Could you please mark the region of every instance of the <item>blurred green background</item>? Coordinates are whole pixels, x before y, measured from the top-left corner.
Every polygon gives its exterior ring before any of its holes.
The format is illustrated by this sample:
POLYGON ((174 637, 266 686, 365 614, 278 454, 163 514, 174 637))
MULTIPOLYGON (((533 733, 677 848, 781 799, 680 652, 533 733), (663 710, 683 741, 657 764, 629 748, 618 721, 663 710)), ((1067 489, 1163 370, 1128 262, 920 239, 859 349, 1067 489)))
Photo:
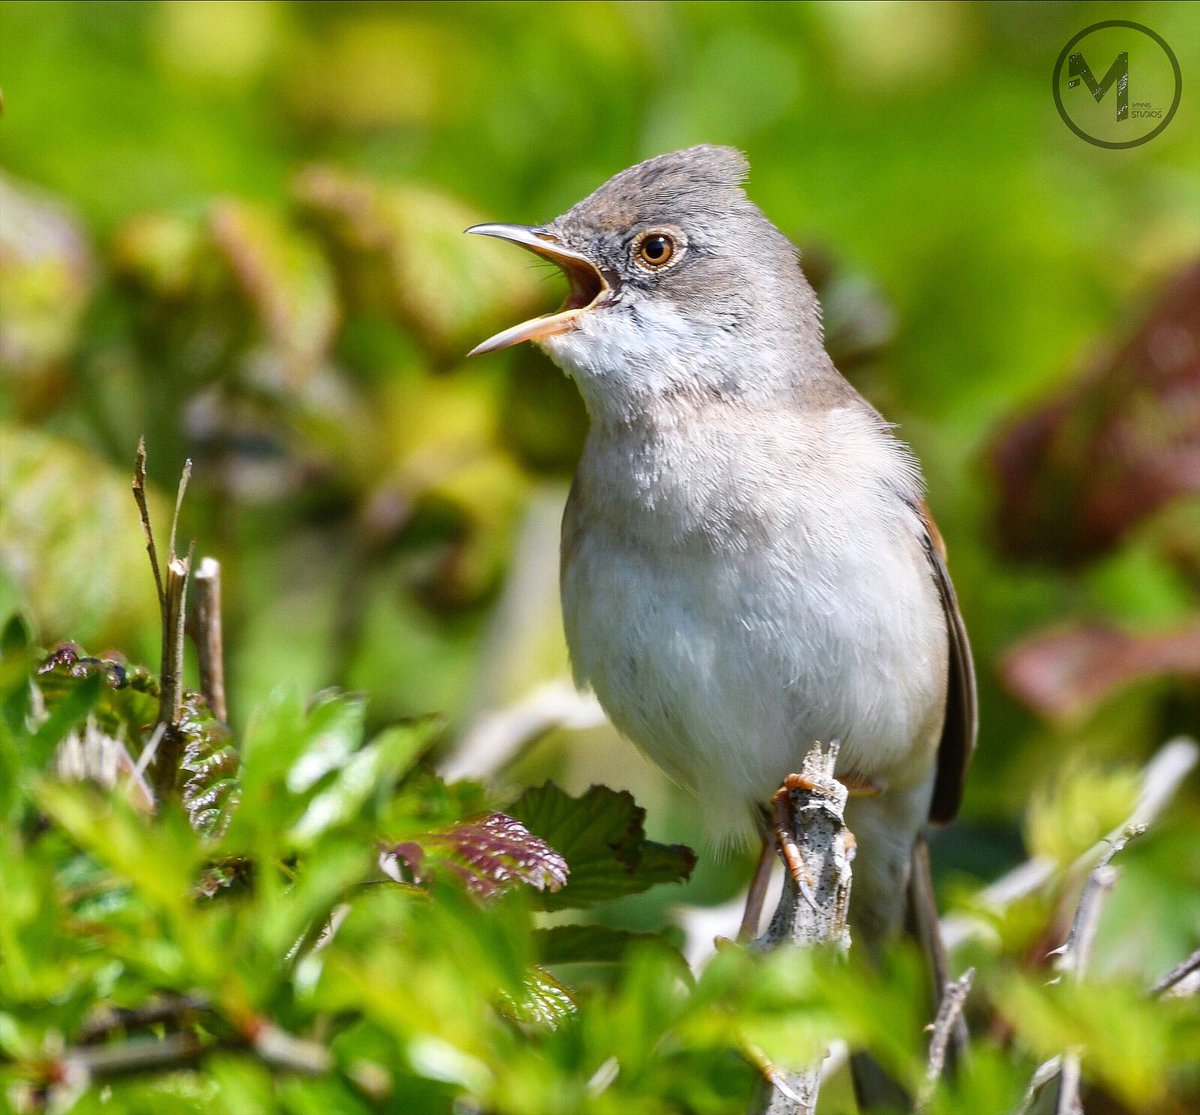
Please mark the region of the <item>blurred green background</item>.
MULTIPOLYGON (((626 164, 695 142, 733 143, 751 157, 750 195, 799 245, 825 303, 829 345, 841 367, 912 443, 922 460, 977 657, 982 705, 981 741, 962 821, 936 845, 940 878, 989 879, 1038 845, 1025 805, 1065 771, 1104 777, 1139 765, 1173 732, 1200 722, 1200 512, 1197 508, 1200 137, 1195 96, 1200 29, 1196 4, 696 4, 6 3, 0 8, 0 277, 3 300, 0 453, 0 610, 23 609, 45 645, 66 638, 156 662, 156 600, 128 487, 137 437, 145 434, 163 516, 185 457, 196 462, 183 533, 222 562, 234 726, 276 685, 365 689, 376 722, 443 710, 449 754, 485 713, 511 705, 567 670, 557 611, 557 517, 586 423, 570 383, 530 348, 464 362, 463 353, 493 330, 556 304, 560 281, 515 251, 460 236, 476 220, 547 220, 626 164), (1057 117, 1049 83, 1058 52, 1083 26, 1108 17, 1145 22, 1171 43, 1185 73, 1176 120, 1152 143, 1122 152, 1089 147, 1057 117)), ((699 841, 695 810, 607 728, 550 730, 501 777, 634 788, 656 836, 699 841)), ((1127 891, 1163 928, 1132 962, 1156 974, 1200 937, 1195 786, 1156 845, 1129 858, 1158 887, 1127 891)), ((732 896, 745 864, 705 862, 689 895, 702 903, 732 896)), ((1103 823, 1085 796, 1073 845, 1103 823)))

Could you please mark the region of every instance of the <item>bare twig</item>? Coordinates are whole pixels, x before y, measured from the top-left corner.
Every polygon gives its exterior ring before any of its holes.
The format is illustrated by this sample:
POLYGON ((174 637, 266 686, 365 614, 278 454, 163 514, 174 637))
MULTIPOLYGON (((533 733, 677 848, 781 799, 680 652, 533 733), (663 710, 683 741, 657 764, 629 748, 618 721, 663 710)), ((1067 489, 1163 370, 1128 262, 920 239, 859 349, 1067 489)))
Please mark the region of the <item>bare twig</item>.
POLYGON ((329 1071, 334 1062, 329 1050, 319 1042, 297 1037, 272 1024, 264 1024, 253 1036, 251 1045, 258 1058, 269 1067, 277 1070, 294 1072, 306 1075, 318 1075, 329 1071))
POLYGON ((177 553, 176 548, 177 527, 182 505, 190 479, 192 467, 191 459, 186 459, 184 465, 177 488, 177 496, 171 523, 168 552, 170 558, 174 559, 177 553))
POLYGON ((190 1066, 212 1053, 221 1050, 248 1050, 263 1064, 276 1071, 318 1076, 330 1070, 333 1060, 329 1050, 318 1042, 296 1037, 271 1024, 264 1023, 253 1034, 207 1042, 188 1030, 172 1034, 160 1039, 137 1038, 114 1044, 73 1046, 65 1051, 60 1059, 62 1070, 55 1074, 62 1079, 82 1079, 86 1083, 139 1073, 162 1072, 190 1066))
POLYGON ((1053 1115, 1083 1115, 1083 1110, 1080 1092, 1082 1082, 1081 1057, 1079 1050, 1071 1050, 1062 1055, 1059 1078, 1059 1087, 1053 1115))
POLYGON ((166 607, 163 619, 163 644, 160 680, 160 706, 158 723, 164 729, 151 767, 151 778, 157 800, 161 803, 173 792, 184 747, 184 740, 179 730, 183 691, 184 635, 186 612, 186 594, 192 555, 190 550, 186 559, 172 555, 168 563, 165 587, 166 607))
POLYGON ((115 1044, 79 1046, 66 1050, 61 1059, 66 1069, 61 1075, 67 1079, 82 1075, 85 1082, 109 1079, 115 1077, 140 1073, 167 1071, 192 1065, 217 1046, 204 1044, 198 1036, 189 1032, 179 1032, 161 1039, 139 1038, 115 1044))
MULTIPOLYGON (((159 595, 162 631, 162 648, 160 670, 160 708, 156 727, 157 747, 149 758, 151 782, 156 800, 161 803, 173 792, 184 745, 179 729, 183 690, 184 637, 186 613, 186 592, 192 564, 194 544, 189 545, 187 556, 181 558, 176 551, 178 520, 191 472, 191 461, 186 462, 180 478, 171 525, 165 577, 160 566, 146 496, 146 451, 143 437, 139 442, 135 463, 133 490, 159 595)), ((139 771, 146 765, 139 761, 139 771)))
POLYGON ((223 658, 223 636, 221 602, 221 570, 219 562, 210 557, 204 557, 200 563, 195 576, 197 619, 196 643, 198 652, 200 688, 214 716, 223 722, 228 721, 223 658))
POLYGON ((968 968, 958 980, 946 983, 932 1028, 925 1081, 917 1101, 916 1110, 921 1113, 925 1110, 944 1071, 948 1047, 959 1026, 965 1004, 973 984, 976 969, 968 968))
POLYGON ((540 685, 523 698, 507 708, 482 715, 468 728, 441 765, 441 772, 446 779, 471 778, 493 775, 518 755, 525 746, 555 727, 581 729, 596 727, 605 722, 605 716, 593 694, 579 692, 568 678, 559 678, 540 685))
POLYGON ((1026 1090, 1022 1104, 1017 1115, 1026 1115, 1033 1110, 1043 1088, 1049 1083, 1059 1077, 1062 1070, 1062 1055, 1057 1055, 1044 1062, 1036 1069, 1026 1090))
MULTIPOLYGON (((805 758, 802 771, 786 781, 777 798, 780 833, 781 855, 785 862, 784 891, 769 927, 751 946, 765 950, 787 944, 805 947, 831 946, 840 953, 850 948, 847 921, 854 841, 843 820, 848 791, 834 776, 839 746, 835 740, 827 749, 816 743, 805 758)), ((751 1106, 751 1115, 813 1115, 821 1082, 821 1061, 801 1069, 765 1067, 762 1083, 751 1106)))
POLYGON ((1083 888, 1067 940, 1056 952, 1057 957, 1056 968, 1061 973, 1073 975, 1076 980, 1081 980, 1089 960, 1101 910, 1119 875, 1117 869, 1111 866, 1113 860, 1130 841, 1146 831, 1145 824, 1131 824, 1118 836, 1112 840, 1108 848, 1094 867, 1083 888))
POLYGON ((197 1014, 211 1008, 211 1004, 204 997, 183 995, 168 995, 135 1008, 119 1008, 106 1006, 97 1011, 84 1025, 79 1032, 78 1039, 81 1044, 88 1045, 101 1041, 118 1031, 128 1031, 161 1024, 177 1024, 192 1018, 197 1014))
MULTIPOLYGON (((1094 860, 1098 852, 1104 849, 1114 837, 1130 825, 1147 825, 1154 822, 1170 802, 1183 781, 1200 760, 1200 748, 1194 740, 1180 736, 1164 744, 1144 768, 1138 801, 1127 823, 1077 859, 1076 866, 1081 868, 1094 860)), ((1050 858, 1041 857, 1025 862, 979 893, 975 901, 984 908, 1002 910, 1013 902, 1046 886, 1059 872, 1058 865, 1050 858)), ((942 920, 942 935, 947 949, 952 950, 981 931, 983 924, 978 918, 951 916, 942 920)))
MULTIPOLYGON (((1146 831, 1145 823, 1130 823, 1112 839, 1085 882, 1066 941, 1056 951, 1057 980, 1066 974, 1079 983, 1085 976, 1102 908, 1120 873, 1112 864, 1112 860, 1124 849, 1128 842, 1146 831)), ((1030 1111, 1041 1090, 1058 1075, 1058 1087, 1053 1109, 1055 1115, 1083 1115, 1080 1094, 1082 1079, 1082 1055, 1080 1049, 1072 1048, 1063 1052, 1060 1057, 1040 1066, 1027 1091, 1023 1111, 1030 1111)))
POLYGON ((139 440, 135 461, 135 472, 132 487, 133 494, 139 510, 139 515, 146 547, 155 580, 160 609, 165 609, 165 591, 150 518, 145 486, 146 480, 146 455, 144 437, 139 440))
MULTIPOLYGON (((1154 996, 1163 995, 1179 989, 1179 985, 1200 973, 1200 948, 1167 973, 1154 984, 1150 992, 1154 996)), ((1188 993, 1193 993, 1198 989, 1189 985, 1188 993)))

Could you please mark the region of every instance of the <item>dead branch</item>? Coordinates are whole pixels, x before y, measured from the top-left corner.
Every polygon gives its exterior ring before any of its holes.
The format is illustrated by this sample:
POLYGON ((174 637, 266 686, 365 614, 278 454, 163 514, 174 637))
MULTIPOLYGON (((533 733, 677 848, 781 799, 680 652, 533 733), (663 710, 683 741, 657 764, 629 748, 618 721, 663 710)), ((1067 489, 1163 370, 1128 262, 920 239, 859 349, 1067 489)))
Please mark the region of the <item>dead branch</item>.
POLYGON ((145 486, 146 480, 146 456, 144 437, 139 440, 135 461, 135 471, 132 489, 138 508, 146 548, 155 580, 160 609, 165 609, 165 592, 150 518, 145 486))
MULTIPOLYGON (((187 556, 181 557, 176 552, 178 520, 191 472, 191 460, 186 462, 180 478, 170 531, 165 578, 160 565, 146 495, 146 453, 144 439, 139 440, 132 488, 140 518, 159 597, 162 632, 162 647, 160 669, 160 707, 155 730, 157 741, 154 751, 143 758, 151 764, 150 779, 156 800, 160 803, 173 792, 185 743, 179 730, 183 691, 184 643, 187 589, 192 563, 194 544, 189 545, 187 556)), ((142 760, 139 770, 146 765, 142 760)))
POLYGON ((154 1072, 165 1072, 191 1066, 212 1053, 221 1050, 239 1050, 249 1052, 271 1070, 317 1076, 329 1071, 334 1061, 329 1050, 318 1042, 296 1037, 271 1024, 263 1024, 255 1034, 206 1042, 195 1034, 187 1031, 171 1034, 162 1039, 138 1038, 112 1044, 74 1046, 63 1052, 54 1075, 59 1079, 74 1080, 86 1084, 122 1076, 154 1072))
POLYGON ((192 554, 190 549, 186 558, 180 558, 172 554, 168 563, 165 585, 166 603, 163 620, 163 642, 160 678, 160 707, 158 724, 163 730, 151 768, 151 779, 157 800, 161 802, 174 792, 179 765, 184 749, 184 739, 179 729, 183 693, 184 639, 186 612, 186 597, 192 554))
POLYGON ((1193 994, 1200 989, 1200 984, 1193 978, 1200 973, 1200 949, 1198 949, 1156 982, 1150 990, 1150 995, 1157 996, 1171 993, 1182 994, 1193 994), (1186 982, 1187 987, 1181 987, 1186 982))
POLYGON ((950 1043, 961 1023, 963 1010, 973 984, 976 969, 968 968, 959 979, 946 984, 932 1028, 925 1080, 916 1105, 917 1112, 924 1112, 945 1069, 946 1056, 950 1043))
POLYGON ((519 755, 525 747, 549 731, 559 727, 580 730, 596 727, 605 722, 605 716, 594 694, 579 692, 569 678, 557 678, 540 685, 508 707, 480 715, 466 730, 440 765, 440 771, 448 780, 493 776, 519 755))
MULTIPOLYGON (((1119 872, 1112 864, 1113 859, 1124 849, 1128 842, 1146 831, 1145 823, 1131 823, 1113 838, 1085 881, 1066 941, 1055 951, 1057 975, 1054 983, 1066 975, 1078 982, 1083 980, 1088 965, 1101 911, 1119 876, 1119 872)), ((1027 1092, 1022 1112, 1032 1110, 1041 1090, 1058 1077, 1058 1087, 1053 1109, 1054 1115, 1083 1115, 1080 1094, 1082 1079, 1082 1055, 1079 1049, 1073 1048, 1063 1052, 1060 1057, 1039 1066, 1027 1092)))
POLYGON ((155 999, 139 1007, 129 1008, 119 1008, 106 1005, 97 1010, 85 1023, 79 1032, 78 1039, 81 1045, 91 1045, 104 1040, 115 1033, 132 1031, 154 1025, 178 1025, 211 1008, 207 999, 198 996, 172 994, 155 999))
MULTIPOLYGON (((817 742, 806 756, 800 774, 790 776, 775 798, 780 851, 785 863, 784 889, 770 925, 751 947, 766 951, 787 944, 806 948, 829 947, 840 954, 848 950, 850 943, 847 921, 854 842, 843 818, 849 791, 833 777, 840 745, 834 740, 827 749, 817 742)), ((801 1069, 768 1066, 750 1109, 752 1115, 814 1115, 821 1078, 821 1061, 801 1069)))
MULTIPOLYGON (((1128 821, 1108 837, 1079 857, 1072 869, 1085 867, 1125 829, 1132 825, 1149 825, 1156 820, 1171 801, 1183 781, 1200 760, 1200 748, 1194 740, 1181 736, 1166 742, 1143 768, 1142 785, 1138 800, 1128 821)), ((978 894, 977 901, 982 907, 1002 910, 1013 902, 1046 886, 1059 872, 1058 865, 1051 859, 1041 857, 1024 862, 978 894)), ((952 916, 942 919, 942 934, 946 949, 952 950, 979 933, 982 923, 978 918, 952 916)))
POLYGON ((222 722, 228 722, 223 655, 223 635, 221 601, 221 568, 219 562, 210 557, 204 557, 200 563, 195 576, 197 615, 197 628, 195 641, 198 653, 200 689, 215 717, 222 722))

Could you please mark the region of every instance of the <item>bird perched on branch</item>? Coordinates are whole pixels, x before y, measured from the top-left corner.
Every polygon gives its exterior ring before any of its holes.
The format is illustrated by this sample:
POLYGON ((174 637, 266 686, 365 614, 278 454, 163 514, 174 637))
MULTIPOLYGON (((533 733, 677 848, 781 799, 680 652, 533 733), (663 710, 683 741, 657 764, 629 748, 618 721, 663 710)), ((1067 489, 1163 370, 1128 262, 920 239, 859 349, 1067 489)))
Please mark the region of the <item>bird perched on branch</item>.
POLYGON ((591 428, 564 513, 560 586, 567 639, 578 682, 590 684, 616 727, 698 798, 710 831, 719 841, 745 831, 815 740, 841 740, 838 776, 852 788, 847 820, 859 843, 849 912, 856 939, 875 951, 904 923, 911 857, 929 820, 948 821, 957 811, 977 729, 973 667, 940 536, 926 507, 918 464, 891 427, 836 370, 824 348, 819 305, 791 243, 744 194, 747 160, 730 147, 698 146, 648 160, 621 172, 561 216, 542 226, 483 224, 468 231, 510 241, 559 266, 570 284, 562 309, 507 329, 476 347, 475 354, 533 340, 576 382, 587 407, 591 428))

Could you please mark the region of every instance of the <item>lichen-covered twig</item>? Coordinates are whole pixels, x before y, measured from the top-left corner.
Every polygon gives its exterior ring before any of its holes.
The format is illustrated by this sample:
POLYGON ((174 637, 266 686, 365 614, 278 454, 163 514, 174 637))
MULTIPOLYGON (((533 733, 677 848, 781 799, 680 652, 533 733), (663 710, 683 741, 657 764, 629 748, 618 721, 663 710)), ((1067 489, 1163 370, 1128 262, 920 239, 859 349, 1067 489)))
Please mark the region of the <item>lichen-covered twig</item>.
MULTIPOLYGON (((807 753, 800 773, 790 776, 779 792, 777 813, 782 856, 789 868, 785 873, 783 896, 768 927, 751 947, 765 950, 787 944, 810 948, 822 946, 844 953, 850 945, 847 923, 854 841, 843 820, 848 790, 833 777, 840 745, 835 741, 826 748, 818 743, 807 753)), ((762 1083, 750 1109, 752 1115, 814 1115, 821 1078, 821 1061, 800 1068, 772 1066, 764 1070, 762 1083)))

